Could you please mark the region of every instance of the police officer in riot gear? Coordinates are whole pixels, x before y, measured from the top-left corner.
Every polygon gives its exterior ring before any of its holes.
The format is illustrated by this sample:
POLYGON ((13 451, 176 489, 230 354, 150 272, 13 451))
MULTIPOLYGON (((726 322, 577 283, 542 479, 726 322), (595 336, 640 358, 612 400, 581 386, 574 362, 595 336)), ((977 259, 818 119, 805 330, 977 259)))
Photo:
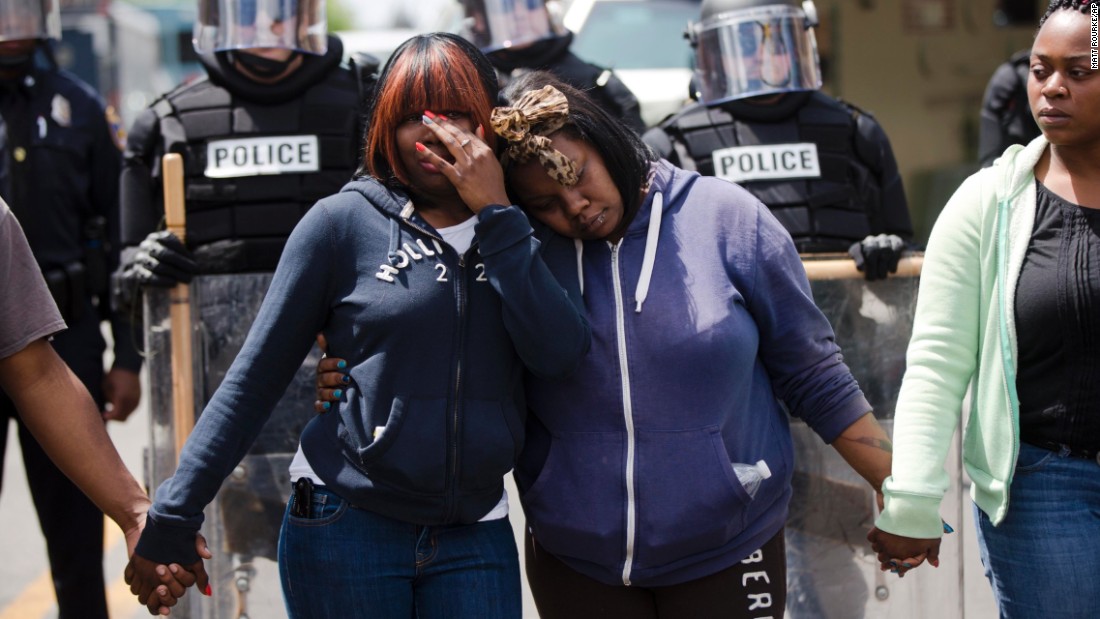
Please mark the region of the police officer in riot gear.
POLYGON ((502 88, 514 76, 526 71, 539 70, 548 71, 572 86, 586 92, 612 116, 621 120, 640 135, 647 128, 640 114, 640 104, 628 87, 609 69, 586 62, 570 51, 573 35, 561 24, 560 3, 556 0, 461 0, 466 15, 461 34, 480 48, 488 57, 500 75, 502 88))
POLYGON ((849 252, 868 279, 880 279, 896 269, 898 260, 913 233, 902 184, 888 139, 873 117, 853 106, 820 93, 821 77, 813 30, 817 17, 812 1, 784 0, 703 0, 700 23, 690 25, 688 35, 695 49, 697 101, 646 133, 645 141, 676 165, 739 183, 765 203, 791 234, 800 252, 849 252))
MULTIPOLYGON (((112 131, 103 102, 91 88, 73 76, 58 69, 47 43, 61 34, 57 0, 5 0, 0 6, 0 115, 3 138, 0 150, 0 194, 20 220, 34 255, 69 329, 53 338, 53 347, 89 390, 106 419, 124 420, 137 406, 141 393, 138 372, 142 363, 134 345, 130 325, 109 310, 107 275, 117 262, 118 180, 121 159, 117 135, 112 131), (102 320, 111 320, 114 343, 114 363, 107 373, 103 366, 104 340, 100 330, 102 320)), ((91 501, 56 468, 20 421, 11 400, 0 392, 0 467, 10 418, 16 419, 30 489, 46 540, 60 619, 107 618, 103 571, 103 516, 91 501)), ((17 295, 18 291, 5 290, 0 294, 17 295)))
POLYGON ((336 191, 351 178, 359 160, 363 132, 361 103, 369 93, 373 66, 342 65, 343 48, 339 39, 325 34, 324 0, 200 0, 194 41, 207 77, 178 87, 153 103, 132 125, 127 143, 122 176, 124 267, 115 277, 116 302, 129 307, 139 286, 168 286, 189 281, 194 274, 273 272, 288 235, 306 210, 317 200, 336 191), (160 158, 171 151, 184 154, 187 216, 187 247, 168 232, 158 231, 163 219, 160 158))

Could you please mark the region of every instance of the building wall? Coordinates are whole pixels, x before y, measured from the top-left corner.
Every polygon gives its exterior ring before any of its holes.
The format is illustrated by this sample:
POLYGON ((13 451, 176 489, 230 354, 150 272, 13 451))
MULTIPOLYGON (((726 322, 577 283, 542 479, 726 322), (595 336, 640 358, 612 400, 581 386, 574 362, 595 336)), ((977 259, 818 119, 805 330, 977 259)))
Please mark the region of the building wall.
POLYGON ((992 22, 997 0, 817 0, 821 21, 818 37, 826 70, 826 90, 874 114, 889 135, 902 173, 918 237, 925 238, 932 221, 959 181, 976 168, 977 127, 982 95, 992 71, 1016 50, 1029 46, 1036 26, 998 27, 992 22))

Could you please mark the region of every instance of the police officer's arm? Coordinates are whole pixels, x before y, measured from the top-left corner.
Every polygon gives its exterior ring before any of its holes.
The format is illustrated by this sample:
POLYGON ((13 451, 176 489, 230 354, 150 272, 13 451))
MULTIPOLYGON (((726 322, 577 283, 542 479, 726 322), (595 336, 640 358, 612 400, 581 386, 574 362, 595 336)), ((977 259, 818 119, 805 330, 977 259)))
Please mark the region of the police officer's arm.
POLYGON ((160 145, 159 118, 151 107, 141 113, 131 126, 123 156, 120 188, 120 232, 121 248, 132 248, 140 244, 148 234, 156 230, 163 215, 162 192, 158 177, 154 174, 162 154, 160 145))
MULTIPOLYGON (((91 127, 93 134, 89 191, 93 209, 107 221, 106 237, 108 242, 107 265, 101 292, 106 296, 108 287, 106 276, 117 267, 119 252, 119 178, 121 166, 121 157, 114 133, 100 107, 91 120, 91 127)), ((141 366, 141 359, 133 338, 134 329, 126 316, 111 311, 109 300, 104 298, 100 306, 111 323, 115 357, 112 367, 104 377, 103 385, 107 408, 103 416, 108 419, 125 420, 137 406, 141 395, 141 388, 138 373, 141 366)))
POLYGON ((901 179, 889 141, 879 124, 868 114, 849 106, 856 128, 853 139, 855 155, 873 175, 873 187, 867 187, 862 193, 863 206, 871 233, 863 239, 852 244, 848 251, 867 280, 885 279, 889 273, 896 272, 900 257, 912 240, 913 232, 901 179))
POLYGON ((896 235, 909 243, 913 237, 913 229, 901 177, 889 139, 879 123, 869 114, 859 113, 856 118, 855 150, 857 155, 875 174, 880 190, 880 199, 878 204, 868 205, 868 213, 871 218, 872 233, 896 235))
POLYGON ((199 269, 190 252, 178 238, 170 232, 159 230, 164 215, 162 183, 159 172, 160 159, 163 155, 161 123, 179 123, 172 117, 162 118, 156 110, 169 104, 162 100, 143 112, 133 124, 124 154, 120 185, 121 203, 121 244, 123 248, 119 267, 112 277, 112 305, 128 315, 139 316, 140 290, 144 286, 170 287, 180 283, 188 283, 199 269))

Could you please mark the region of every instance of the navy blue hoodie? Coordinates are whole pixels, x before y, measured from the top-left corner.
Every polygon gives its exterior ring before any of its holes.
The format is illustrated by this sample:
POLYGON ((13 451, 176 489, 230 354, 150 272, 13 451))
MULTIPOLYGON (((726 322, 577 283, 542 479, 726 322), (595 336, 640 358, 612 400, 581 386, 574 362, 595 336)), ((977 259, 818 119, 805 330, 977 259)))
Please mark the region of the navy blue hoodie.
MULTIPOLYGON (((490 206, 479 213, 474 246, 460 256, 414 211, 408 198, 366 178, 351 183, 313 207, 292 232, 262 306, 243 348, 185 444, 177 473, 160 487, 137 549, 141 556, 162 563, 195 561, 194 536, 203 519, 202 511, 230 472, 244 456, 320 331, 330 343, 330 354, 347 359, 351 378, 344 403, 308 423, 301 438, 303 452, 326 486, 355 505, 397 519, 427 525, 476 522, 501 500, 503 479, 523 446, 525 412, 521 382, 525 366, 538 376, 561 376, 573 370, 588 348, 590 332, 580 312, 577 293, 571 299, 543 264, 528 218, 516 207, 490 206)), ((311 403, 303 403, 302 415, 312 415, 311 403)))
POLYGON ((663 161, 657 164, 649 195, 619 244, 548 237, 544 257, 561 282, 582 283, 586 315, 592 326, 592 347, 575 374, 563 379, 532 377, 527 384, 528 403, 534 413, 516 476, 529 526, 540 545, 576 570, 607 584, 657 586, 681 583, 718 572, 748 556, 784 527, 791 490, 793 450, 786 407, 829 442, 871 409, 843 360, 828 321, 814 304, 802 264, 789 235, 764 205, 742 188, 719 179, 686 172, 663 161), (755 464, 762 459, 771 473, 751 498, 736 476, 731 463, 755 464))

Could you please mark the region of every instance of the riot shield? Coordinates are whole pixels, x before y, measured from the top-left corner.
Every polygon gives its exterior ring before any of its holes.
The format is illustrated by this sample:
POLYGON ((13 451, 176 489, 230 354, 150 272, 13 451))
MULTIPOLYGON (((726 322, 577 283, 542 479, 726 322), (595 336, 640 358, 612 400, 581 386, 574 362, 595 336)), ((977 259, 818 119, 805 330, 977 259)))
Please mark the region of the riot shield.
MULTIPOLYGON (((194 594, 185 596, 171 614, 186 619, 275 619, 286 617, 277 567, 277 540, 290 487, 288 468, 302 429, 312 416, 315 397, 315 370, 321 352, 314 346, 243 461, 236 467, 206 510, 203 530, 214 556, 207 564, 213 595, 209 598, 194 594)), ((206 275, 193 280, 190 290, 192 314, 193 390, 196 418, 220 384, 240 350, 271 281, 271 274, 206 275)), ((151 431, 147 481, 151 490, 173 474, 177 459, 172 408, 172 386, 168 291, 148 290, 145 296, 145 333, 150 382, 151 431)))
MULTIPOLYGON (((961 535, 945 536, 940 550, 941 568, 923 566, 910 572, 902 579, 880 569, 865 537, 877 515, 875 496, 865 481, 849 468, 842 458, 799 420, 792 421, 795 453, 794 489, 786 531, 788 567, 787 617, 791 619, 830 619, 963 617, 961 535)), ((894 410, 905 366, 905 354, 912 328, 919 276, 919 255, 906 258, 898 274, 881 281, 866 282, 847 255, 803 255, 815 302, 829 318, 846 361, 875 411, 875 416, 888 434, 892 434, 894 410), (826 268, 821 260, 829 260, 834 268, 826 268)), ((943 517, 958 529, 963 524, 962 468, 957 440, 946 462, 952 485, 942 507, 943 517)))

